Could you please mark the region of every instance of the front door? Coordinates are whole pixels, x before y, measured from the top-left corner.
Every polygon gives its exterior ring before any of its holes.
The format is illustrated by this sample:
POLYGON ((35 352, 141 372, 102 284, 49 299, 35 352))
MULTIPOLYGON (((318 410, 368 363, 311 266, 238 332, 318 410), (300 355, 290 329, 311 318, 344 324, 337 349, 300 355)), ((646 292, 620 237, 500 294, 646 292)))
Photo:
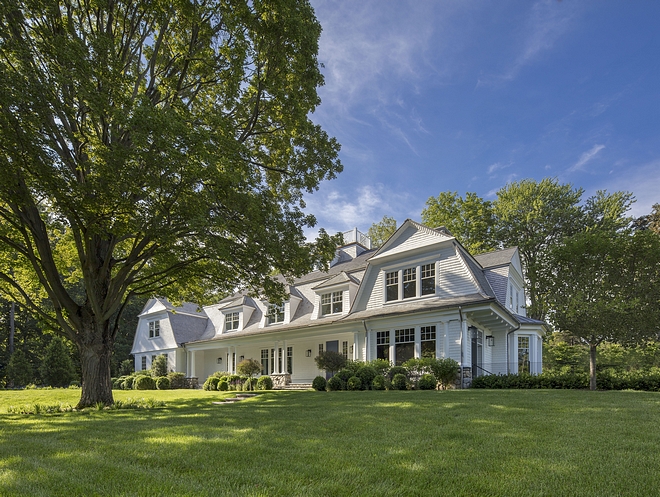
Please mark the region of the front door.
MULTIPOLYGON (((333 341, 327 341, 326 344, 325 350, 334 352, 339 353, 339 343, 338 339, 333 341)), ((326 379, 329 379, 332 375, 330 372, 326 372, 326 379)))

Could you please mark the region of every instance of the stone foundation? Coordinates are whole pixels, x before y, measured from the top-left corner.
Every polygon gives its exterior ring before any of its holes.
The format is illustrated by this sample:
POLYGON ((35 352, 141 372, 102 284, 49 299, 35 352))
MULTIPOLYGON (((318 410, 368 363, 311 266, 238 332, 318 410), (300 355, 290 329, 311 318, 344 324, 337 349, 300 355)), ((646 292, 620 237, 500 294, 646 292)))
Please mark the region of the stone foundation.
POLYGON ((273 388, 276 389, 283 388, 291 383, 291 374, 287 373, 282 373, 278 374, 269 374, 273 382, 273 388))
POLYGON ((470 367, 466 367, 462 368, 462 383, 460 388, 470 388, 472 381, 472 368, 470 367))
POLYGON ((186 389, 198 389, 199 387, 198 377, 186 377, 184 380, 186 389))

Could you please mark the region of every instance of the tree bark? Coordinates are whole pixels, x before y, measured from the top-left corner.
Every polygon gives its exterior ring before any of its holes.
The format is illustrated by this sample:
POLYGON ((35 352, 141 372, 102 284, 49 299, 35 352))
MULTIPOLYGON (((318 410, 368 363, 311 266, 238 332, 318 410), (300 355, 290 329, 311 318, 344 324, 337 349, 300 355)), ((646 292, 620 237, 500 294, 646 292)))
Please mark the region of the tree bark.
POLYGON ((595 391, 596 389, 596 344, 589 344, 590 352, 590 390, 595 391))
POLYGON ((111 369, 112 341, 108 333, 109 323, 96 323, 92 315, 86 319, 84 336, 89 339, 76 341, 79 352, 82 375, 82 392, 77 408, 82 408, 94 406, 98 403, 102 403, 107 406, 114 403, 112 392, 111 369))

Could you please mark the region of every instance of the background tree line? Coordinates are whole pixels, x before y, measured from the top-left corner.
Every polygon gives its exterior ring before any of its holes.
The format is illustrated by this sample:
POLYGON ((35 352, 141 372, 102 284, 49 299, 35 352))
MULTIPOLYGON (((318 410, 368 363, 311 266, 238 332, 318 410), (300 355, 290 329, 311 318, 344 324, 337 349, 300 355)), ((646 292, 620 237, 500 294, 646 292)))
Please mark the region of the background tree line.
MULTIPOLYGON (((634 199, 633 193, 600 191, 585 199, 583 189, 560 183, 557 179, 546 178, 540 181, 528 179, 510 183, 498 191, 494 200, 490 201, 468 192, 463 198, 456 192, 442 192, 436 197, 429 198, 420 216, 424 224, 434 227, 445 226, 473 255, 505 247, 517 246, 525 269, 527 316, 548 322, 554 329, 580 341, 588 349, 592 389, 596 389, 596 351, 600 344, 620 344, 633 347, 658 338, 660 331, 660 204, 655 204, 651 213, 636 219, 628 215, 634 199)), ((368 230, 375 237, 376 245, 382 244, 396 229, 396 221, 386 216, 368 230)))

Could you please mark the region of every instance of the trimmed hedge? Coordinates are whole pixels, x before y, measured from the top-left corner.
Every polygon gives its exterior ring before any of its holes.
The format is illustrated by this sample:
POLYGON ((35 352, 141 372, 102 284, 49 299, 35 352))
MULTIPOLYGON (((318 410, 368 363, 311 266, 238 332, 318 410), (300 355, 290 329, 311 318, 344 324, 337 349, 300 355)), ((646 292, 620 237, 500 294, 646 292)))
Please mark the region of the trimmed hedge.
POLYGON ((437 381, 434 375, 430 374, 423 374, 420 378, 417 385, 420 390, 435 390, 437 383, 437 381))
POLYGON ((362 383, 361 379, 357 376, 353 376, 348 380, 347 385, 347 389, 353 391, 362 389, 362 383))
POLYGON ((170 379, 166 376, 162 376, 157 378, 155 383, 158 390, 168 390, 171 388, 171 384, 170 379))
POLYGON ((133 387, 137 390, 156 390, 156 383, 153 377, 144 375, 137 377, 134 383, 133 387))
POLYGON ((257 390, 272 390, 273 388, 273 382, 271 377, 266 375, 265 375, 258 378, 256 386, 257 390))
POLYGON ((396 373, 392 379, 391 389, 395 390, 406 390, 408 381, 405 375, 401 373, 396 373))
POLYGON ((326 379, 322 376, 319 376, 315 377, 312 383, 312 387, 317 391, 325 391, 326 389, 327 383, 326 379))
POLYGON ((345 382, 338 376, 340 375, 334 375, 328 380, 327 385, 328 390, 333 391, 344 390, 345 388, 345 382))

